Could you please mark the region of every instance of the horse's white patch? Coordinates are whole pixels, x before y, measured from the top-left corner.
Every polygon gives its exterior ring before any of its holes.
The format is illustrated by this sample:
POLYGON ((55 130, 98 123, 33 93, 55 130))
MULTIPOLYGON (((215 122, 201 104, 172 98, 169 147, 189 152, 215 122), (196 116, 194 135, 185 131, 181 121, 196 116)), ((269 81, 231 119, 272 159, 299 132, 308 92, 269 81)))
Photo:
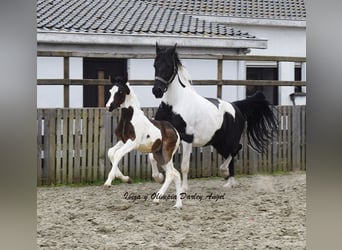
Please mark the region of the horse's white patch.
POLYGON ((219 110, 224 113, 227 112, 233 116, 234 119, 235 117, 235 112, 236 112, 232 104, 221 100, 219 100, 220 102, 219 106, 219 110))
POLYGON ((118 91, 118 87, 117 86, 113 86, 109 91, 111 95, 106 104, 106 108, 108 109, 113 101, 114 101, 114 96, 117 91, 118 91))
POLYGON ((152 149, 153 143, 152 141, 147 141, 149 142, 145 142, 139 145, 137 149, 139 151, 145 153, 150 153, 152 149))

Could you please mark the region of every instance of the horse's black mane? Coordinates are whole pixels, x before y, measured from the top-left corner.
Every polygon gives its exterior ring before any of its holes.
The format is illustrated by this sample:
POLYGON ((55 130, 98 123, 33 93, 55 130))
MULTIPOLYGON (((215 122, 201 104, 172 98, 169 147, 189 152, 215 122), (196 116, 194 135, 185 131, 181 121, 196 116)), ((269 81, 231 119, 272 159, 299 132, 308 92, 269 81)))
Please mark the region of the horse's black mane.
POLYGON ((177 52, 173 53, 176 54, 174 56, 175 60, 175 64, 178 66, 182 66, 181 60, 180 60, 177 52))

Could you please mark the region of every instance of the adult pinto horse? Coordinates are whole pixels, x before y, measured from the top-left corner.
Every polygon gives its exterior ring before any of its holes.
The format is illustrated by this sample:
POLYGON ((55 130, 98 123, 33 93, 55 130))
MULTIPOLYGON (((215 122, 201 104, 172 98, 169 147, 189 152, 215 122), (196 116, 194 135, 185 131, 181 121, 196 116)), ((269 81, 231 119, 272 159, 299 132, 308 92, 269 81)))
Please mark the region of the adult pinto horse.
POLYGON ((268 141, 272 136, 277 127, 277 121, 271 108, 264 95, 260 92, 243 100, 237 101, 230 103, 219 99, 205 98, 199 95, 191 85, 189 75, 185 68, 181 62, 176 51, 176 45, 171 48, 160 48, 156 43, 156 57, 154 62, 155 74, 155 79, 152 91, 156 98, 163 98, 155 116, 155 120, 165 120, 170 122, 177 130, 182 141, 182 156, 181 169, 183 177, 182 188, 185 192, 188 188, 187 177, 189 169, 189 164, 192 147, 199 147, 211 145, 225 158, 224 162, 220 165, 220 174, 228 180, 224 186, 229 187, 236 185, 234 177, 234 158, 242 147, 240 140, 244 128, 247 122, 247 133, 249 145, 258 152, 263 152, 266 150, 268 141))
POLYGON ((140 107, 139 101, 127 81, 127 77, 116 77, 113 82, 114 86, 110 90, 110 97, 106 105, 109 112, 115 109, 121 109, 121 116, 117 127, 114 132, 118 138, 117 144, 108 150, 108 156, 112 164, 112 168, 104 185, 106 187, 110 187, 113 179, 117 177, 126 182, 130 181, 129 176, 124 176, 118 167, 119 162, 125 154, 135 149, 141 152, 149 153, 149 159, 157 169, 153 169, 154 174, 158 170, 157 165, 162 166, 166 173, 165 182, 157 193, 154 200, 156 203, 162 198, 171 182, 174 181, 176 188, 176 202, 175 207, 180 208, 182 204, 180 196, 181 186, 181 181, 179 172, 173 167, 173 157, 180 143, 180 138, 175 128, 168 121, 157 121, 148 119, 144 114, 140 107))

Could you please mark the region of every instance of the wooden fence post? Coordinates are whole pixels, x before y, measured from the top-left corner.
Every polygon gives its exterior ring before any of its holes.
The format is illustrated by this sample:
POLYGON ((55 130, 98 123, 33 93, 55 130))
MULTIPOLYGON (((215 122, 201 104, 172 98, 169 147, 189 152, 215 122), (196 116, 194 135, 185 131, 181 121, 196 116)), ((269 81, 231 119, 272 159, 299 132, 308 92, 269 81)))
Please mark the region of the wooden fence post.
POLYGON ((69 57, 65 56, 64 59, 64 80, 67 80, 68 84, 63 86, 64 98, 64 107, 69 107, 69 76, 70 78, 69 69, 69 57))
POLYGON ((300 170, 300 161, 301 147, 300 143, 301 139, 300 132, 300 124, 301 120, 300 111, 300 106, 293 106, 292 121, 292 160, 293 158, 292 165, 292 169, 295 170, 300 170))
MULTIPOLYGON (((105 96, 104 89, 105 89, 103 85, 98 85, 98 107, 104 107, 105 105, 105 99, 104 101, 105 96)), ((98 79, 103 80, 105 75, 104 76, 104 72, 105 71, 102 70, 98 71, 98 79)))
POLYGON ((43 111, 42 109, 38 109, 37 112, 37 185, 42 185, 42 158, 41 156, 43 148, 43 144, 42 137, 43 139, 42 131, 43 111))
POLYGON ((48 174, 48 184, 55 184, 55 174, 56 168, 55 164, 56 146, 55 135, 56 137, 56 122, 55 124, 56 117, 55 112, 56 114, 56 110, 49 110, 48 123, 49 130, 49 134, 47 135, 49 143, 48 144, 49 150, 49 154, 48 159, 49 157, 49 162, 48 169, 49 167, 48 174))
POLYGON ((222 98, 222 67, 223 61, 222 59, 218 59, 217 62, 218 63, 217 66, 217 80, 219 81, 217 85, 217 98, 222 98))
POLYGON ((110 136, 105 134, 106 129, 105 125, 106 119, 105 120, 106 113, 105 115, 106 110, 105 109, 101 109, 100 112, 100 118, 99 131, 100 135, 99 142, 100 143, 99 148, 99 167, 98 180, 104 180, 105 178, 105 169, 106 155, 107 157, 106 150, 106 137, 107 135, 110 139, 110 136))

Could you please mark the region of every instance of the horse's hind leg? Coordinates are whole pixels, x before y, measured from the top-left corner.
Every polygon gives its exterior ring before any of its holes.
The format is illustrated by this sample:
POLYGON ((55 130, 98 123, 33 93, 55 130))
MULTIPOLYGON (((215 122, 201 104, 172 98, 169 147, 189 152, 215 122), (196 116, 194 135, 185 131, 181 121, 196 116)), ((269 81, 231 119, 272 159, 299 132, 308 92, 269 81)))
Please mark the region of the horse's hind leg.
POLYGON ((230 175, 230 171, 229 171, 228 167, 232 160, 232 156, 230 154, 220 166, 219 168, 221 176, 225 178, 229 176, 230 175))
POLYGON ((192 144, 190 143, 182 142, 182 157, 181 168, 183 180, 182 185, 182 192, 186 192, 188 189, 188 176, 189 168, 190 156, 192 149, 192 144))
POLYGON ((174 174, 174 181, 176 189, 176 194, 177 198, 176 203, 173 207, 180 208, 182 207, 182 203, 180 195, 181 191, 181 181, 180 174, 177 170, 177 169, 174 168, 172 164, 172 170, 174 174))
POLYGON ((228 167, 229 169, 229 176, 227 177, 228 181, 227 182, 224 186, 225 187, 235 187, 237 184, 235 178, 235 171, 234 162, 234 158, 238 153, 241 150, 242 146, 243 145, 239 144, 238 145, 236 149, 232 154, 231 160, 228 167))
POLYGON ((225 187, 229 187, 227 188, 235 187, 237 184, 235 180, 235 174, 234 163, 234 159, 233 157, 229 165, 229 174, 227 183, 223 186, 225 187))
POLYGON ((157 162, 154 158, 152 153, 151 152, 148 156, 151 164, 152 170, 152 176, 156 182, 161 183, 163 182, 164 178, 163 174, 159 172, 157 164, 157 162))
POLYGON ((174 172, 172 170, 173 164, 172 166, 172 161, 170 161, 165 165, 163 166, 165 170, 166 174, 165 181, 160 189, 157 193, 157 197, 152 201, 157 202, 159 202, 159 197, 163 196, 165 193, 170 184, 174 178, 174 172))

